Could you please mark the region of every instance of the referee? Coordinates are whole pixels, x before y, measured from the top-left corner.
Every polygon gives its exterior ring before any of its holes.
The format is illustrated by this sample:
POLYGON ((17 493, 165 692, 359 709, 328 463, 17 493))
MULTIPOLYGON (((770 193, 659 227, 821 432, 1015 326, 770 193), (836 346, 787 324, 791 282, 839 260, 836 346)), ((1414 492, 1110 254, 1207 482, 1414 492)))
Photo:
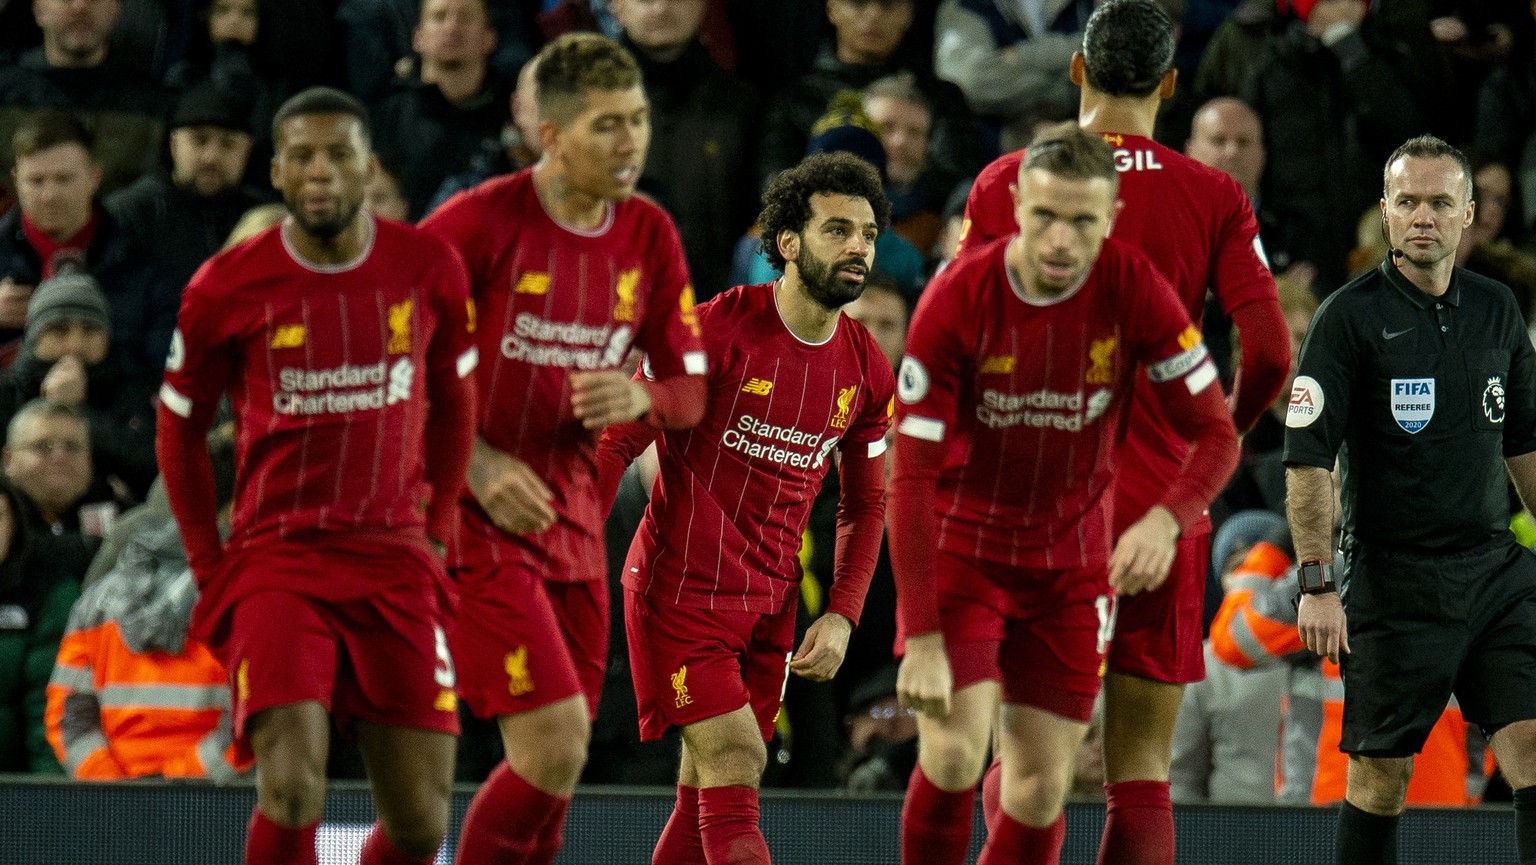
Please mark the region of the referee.
POLYGON ((1454 250, 1473 217, 1471 169, 1465 155, 1435 137, 1412 138, 1391 155, 1384 172, 1383 224, 1391 251, 1379 268, 1347 284, 1321 305, 1304 344, 1288 411, 1284 459, 1287 466, 1288 514, 1300 566, 1299 629, 1308 649, 1341 662, 1346 691, 1341 750, 1349 754, 1346 794, 1337 827, 1337 863, 1396 863, 1395 832, 1416 754, 1453 692, 1468 720, 1481 725, 1513 790, 1521 863, 1536 863, 1536 558, 1517 544, 1507 528, 1506 468, 1524 502, 1536 505, 1536 358, 1514 298, 1505 286, 1454 266, 1454 250), (1331 540, 1335 503, 1330 471, 1337 455, 1342 468, 1342 537, 1336 570, 1331 540))

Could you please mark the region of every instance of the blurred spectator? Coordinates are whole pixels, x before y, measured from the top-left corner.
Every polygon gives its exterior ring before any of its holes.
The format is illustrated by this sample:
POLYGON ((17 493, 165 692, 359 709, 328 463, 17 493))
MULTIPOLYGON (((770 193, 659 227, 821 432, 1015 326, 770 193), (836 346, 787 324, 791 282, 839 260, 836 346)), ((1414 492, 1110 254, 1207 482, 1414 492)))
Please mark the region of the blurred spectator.
POLYGON ((243 184, 253 140, 249 128, 249 113, 241 110, 208 81, 184 91, 173 116, 169 141, 172 168, 169 175, 158 173, 142 177, 133 184, 106 197, 103 204, 140 249, 151 250, 165 276, 178 290, 209 257, 220 249, 225 238, 244 212, 265 200, 260 191, 243 184))
POLYGON ((8 426, 20 407, 38 398, 79 411, 87 421, 93 470, 92 486, 123 491, 117 496, 126 501, 141 501, 157 472, 154 450, 154 388, 124 376, 110 347, 110 320, 107 302, 94 279, 84 274, 64 274, 42 282, 30 302, 22 351, 11 369, 0 372, 0 429, 8 426))
POLYGON ((928 97, 936 112, 930 151, 933 167, 956 176, 970 176, 979 169, 981 157, 975 138, 974 122, 960 89, 931 75, 924 64, 908 62, 896 51, 913 24, 915 0, 826 0, 826 13, 833 29, 833 38, 822 46, 810 71, 784 88, 772 101, 764 130, 760 183, 765 186, 775 173, 797 163, 806 154, 806 142, 816 134, 812 129, 829 110, 834 97, 844 91, 861 91, 876 80, 905 70, 913 74, 916 87, 928 97))
MULTIPOLYGON (((1513 51, 1509 60, 1492 71, 1481 88, 1477 105, 1475 140, 1479 148, 1511 169, 1520 196, 1517 209, 1524 219, 1509 234, 1525 246, 1529 246, 1532 224, 1536 217, 1536 48, 1527 38, 1513 51)), ((1529 7, 1529 17, 1536 20, 1536 3, 1529 7)))
POLYGON ((725 6, 738 57, 735 73, 761 93, 770 93, 805 74, 811 69, 823 39, 831 30, 826 17, 826 0, 775 0, 769 3, 726 0, 725 6))
POLYGON ((1277 14, 1277 5, 1287 7, 1286 0, 1243 0, 1216 29, 1206 46, 1191 82, 1194 97, 1201 102, 1220 96, 1240 96, 1257 65, 1266 58, 1268 41, 1291 20, 1277 14))
MULTIPOLYGON (((613 0, 544 0, 545 9, 536 16, 537 31, 545 43, 551 42, 564 33, 582 31, 597 32, 617 41, 622 37, 624 30, 613 0)), ((737 66, 736 53, 736 37, 726 13, 725 0, 705 0, 706 5, 702 23, 699 28, 698 38, 716 64, 723 69, 734 72, 737 66)), ((779 13, 781 3, 770 4, 772 13, 779 13)), ((754 31, 750 38, 759 39, 760 35, 754 31)))
POLYGON ((877 127, 887 158, 886 193, 892 205, 892 228, 908 240, 929 260, 933 260, 936 245, 943 228, 941 213, 950 190, 962 177, 930 167, 930 148, 933 126, 933 105, 915 85, 915 79, 906 72, 874 81, 863 93, 863 109, 877 127))
MULTIPOLYGON (((1275 801, 1275 769, 1280 737, 1282 704, 1287 686, 1287 670, 1279 666, 1249 671, 1229 665, 1216 655, 1207 640, 1205 646, 1206 677, 1185 688, 1175 728, 1170 779, 1174 802, 1207 802, 1225 804, 1257 804, 1275 801)), ((1252 547, 1285 524, 1285 517, 1271 511, 1243 511, 1229 519, 1215 532, 1211 545, 1211 566, 1221 577, 1223 591, 1246 585, 1247 578, 1238 568, 1252 547)))
MULTIPOLYGON (((234 747, 226 669, 205 644, 188 635, 192 609, 198 594, 170 508, 162 502, 156 510, 136 509, 132 532, 104 575, 85 590, 72 610, 48 689, 47 727, 50 742, 69 775, 83 780, 114 780, 139 777, 232 779, 251 765, 250 756, 234 747)), ((227 430, 212 440, 212 454, 223 522, 233 491, 233 433, 227 430)))
POLYGON ((1512 0, 1439 0, 1428 4, 1428 29, 1447 58, 1456 97, 1446 102, 1443 128, 1461 134, 1475 122, 1477 92, 1493 67, 1511 60, 1517 44, 1530 45, 1531 4, 1512 0), (1517 43, 1517 30, 1521 41, 1517 43))
POLYGON ((760 101, 755 92, 716 63, 697 37, 707 9, 705 0, 611 0, 612 11, 625 31, 621 41, 634 55, 643 73, 643 85, 650 103, 652 139, 645 174, 662 191, 681 235, 697 297, 701 302, 728 288, 732 244, 751 224, 756 212, 756 143, 759 135, 760 101))
POLYGON ((850 693, 848 710, 843 720, 850 748, 840 770, 844 787, 852 792, 895 791, 905 790, 912 770, 916 763, 917 743, 916 711, 900 706, 896 694, 896 666, 890 663, 855 685, 850 693))
POLYGON ((265 75, 281 75, 288 96, 313 85, 342 86, 345 80, 344 68, 349 51, 338 15, 339 0, 260 0, 260 38, 252 48, 253 65, 265 75))
POLYGON ((0 69, 0 164, 12 164, 12 138, 29 114, 41 108, 67 109, 84 119, 103 146, 97 155, 102 169, 101 186, 108 191, 124 186, 156 167, 169 109, 170 92, 145 74, 110 56, 108 40, 121 12, 120 0, 34 0, 32 7, 44 38, 42 46, 22 54, 14 65, 0 69))
POLYGON ((1 457, 6 476, 19 491, 28 507, 22 510, 30 535, 41 544, 45 539, 64 572, 77 580, 85 574, 102 538, 116 517, 117 507, 105 490, 93 487, 90 437, 85 418, 76 408, 55 405, 39 398, 22 406, 12 418, 1 457))
POLYGON ((227 238, 222 249, 229 249, 265 231, 281 222, 287 215, 286 205, 281 202, 274 202, 256 206, 243 214, 227 238))
POLYGON ((956 255, 968 225, 965 218, 965 208, 974 182, 968 179, 960 183, 950 192, 943 211, 944 229, 939 242, 938 261, 935 272, 948 264, 956 255))
POLYGON ((1354 215, 1381 196, 1380 167, 1399 143, 1424 131, 1425 121, 1414 93, 1413 58, 1384 32, 1366 0, 1295 0, 1297 21, 1271 42, 1269 57, 1249 80, 1243 96, 1263 120, 1268 161, 1262 196, 1266 208, 1297 226, 1296 256, 1316 265, 1322 287, 1329 293, 1343 283, 1354 215))
POLYGON ((96 202, 102 170, 94 155, 97 140, 78 119, 64 112, 46 110, 33 115, 17 130, 12 140, 17 162, 12 174, 20 205, 0 219, 0 279, 8 278, 13 286, 0 293, 0 339, 15 339, 24 323, 30 288, 60 272, 82 271, 95 276, 111 307, 111 343, 126 373, 145 381, 157 382, 167 354, 179 304, 180 288, 163 274, 146 249, 137 246, 116 219, 96 202))
POLYGON ((495 47, 497 37, 489 22, 486 0, 425 0, 411 43, 419 61, 409 75, 398 77, 372 107, 373 142, 375 151, 394 168, 412 220, 423 216, 445 177, 465 169, 486 140, 497 140, 509 116, 513 80, 489 69, 488 59, 495 47))
POLYGON ((861 296, 843 307, 843 312, 866 328, 892 364, 893 370, 898 367, 905 350, 905 343, 910 314, 907 302, 892 278, 878 273, 867 279, 861 296))
POLYGON ((496 175, 512 173, 532 165, 538 159, 542 149, 539 137, 537 107, 535 99, 535 61, 529 60, 518 73, 515 87, 510 100, 510 114, 497 139, 483 141, 480 150, 473 156, 464 171, 445 178, 427 208, 429 214, 454 194, 472 187, 496 175))
POLYGON ((168 77, 171 83, 185 92, 201 84, 211 87, 242 130, 253 138, 244 181, 259 190, 269 188, 269 166, 272 155, 271 121, 282 102, 294 92, 287 69, 272 68, 260 59, 259 46, 271 38, 262 28, 260 0, 201 0, 196 28, 189 38, 186 56, 172 69, 168 77))
POLYGON ((1352 279, 1379 266, 1389 253, 1389 247, 1383 226, 1381 208, 1377 205, 1367 207, 1361 212, 1355 227, 1355 246, 1349 255, 1347 262, 1347 278, 1352 279))
POLYGON ((372 177, 365 186, 364 195, 364 204, 373 213, 383 218, 398 221, 406 221, 410 220, 409 203, 402 193, 393 162, 380 158, 372 177))
POLYGON ((958 85, 976 113, 1005 119, 1019 114, 1042 102, 1073 104, 1078 100, 1067 74, 1072 54, 1081 49, 1083 30, 1095 4, 1090 0, 1037 0, 1031 3, 1014 0, 946 0, 940 6, 935 24, 935 70, 940 77, 958 85))
POLYGON ((24 514, 27 506, 10 483, 0 479, 0 772, 60 773, 61 768, 47 740, 45 720, 46 688, 70 610, 79 594, 78 574, 69 573, 67 563, 50 556, 47 550, 38 548, 24 514))

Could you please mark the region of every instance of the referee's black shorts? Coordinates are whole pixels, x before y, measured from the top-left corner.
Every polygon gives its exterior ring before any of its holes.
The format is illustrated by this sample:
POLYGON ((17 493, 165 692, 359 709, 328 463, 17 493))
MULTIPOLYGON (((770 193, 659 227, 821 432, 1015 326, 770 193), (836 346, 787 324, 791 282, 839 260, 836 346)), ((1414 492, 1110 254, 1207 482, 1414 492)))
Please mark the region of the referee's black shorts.
POLYGON ((1373 757, 1405 757, 1419 752, 1453 692, 1467 721, 1479 724, 1488 734, 1517 720, 1536 719, 1536 556, 1508 536, 1464 552, 1431 556, 1398 552, 1360 544, 1349 551, 1342 590, 1351 652, 1340 657, 1345 690, 1341 751, 1373 757))

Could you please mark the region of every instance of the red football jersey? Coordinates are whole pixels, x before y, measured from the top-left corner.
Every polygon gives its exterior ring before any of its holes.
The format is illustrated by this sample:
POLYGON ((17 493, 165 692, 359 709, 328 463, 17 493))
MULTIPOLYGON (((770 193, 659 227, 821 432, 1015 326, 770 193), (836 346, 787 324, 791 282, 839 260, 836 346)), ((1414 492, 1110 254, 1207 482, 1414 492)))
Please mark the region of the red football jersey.
POLYGON ((526 462, 553 492, 557 524, 531 538, 498 531, 470 495, 465 495, 460 542, 450 554, 451 563, 518 564, 557 582, 604 578, 603 510, 596 493, 598 431, 587 430, 572 413, 570 372, 619 368, 632 346, 639 345, 658 379, 707 371, 683 251, 674 223, 661 208, 640 196, 608 205, 604 222, 590 231, 563 225, 550 217, 539 200, 531 169, 486 182, 449 200, 421 224, 423 228, 454 245, 465 257, 478 315, 480 435, 488 444, 526 462))
MULTIPOLYGON (((888 360, 862 324, 841 315, 832 336, 821 345, 801 341, 784 324, 777 309, 773 283, 736 287, 697 308, 710 360, 708 408, 701 423, 691 430, 667 431, 658 440, 660 471, 645 516, 629 551, 622 578, 627 588, 667 602, 705 609, 776 613, 798 597, 801 569, 798 555, 812 504, 831 465, 834 447, 853 459, 883 455, 896 384, 888 360)), ((620 443, 619 451, 639 450, 620 443)), ((604 439, 605 457, 612 441, 604 439)), ((856 621, 857 609, 845 613, 856 621)))
MULTIPOLYGON (((1231 177, 1142 136, 1115 134, 1102 136, 1115 150, 1116 166, 1120 173, 1119 199, 1125 204, 1113 227, 1113 237, 1137 246, 1171 283, 1192 322, 1201 323, 1207 291, 1216 292, 1225 314, 1254 299, 1277 303, 1275 285, 1260 243, 1257 222, 1245 193, 1231 177)), ((1190 444, 1172 429, 1143 375, 1137 379, 1130 428, 1120 459, 1125 470, 1116 474, 1116 530, 1122 530, 1156 503, 1176 475, 1190 444)), ((1009 186, 1016 183, 1023 150, 999 157, 978 176, 967 202, 961 250, 974 248, 1018 232, 1009 186)))
POLYGON ((900 435, 948 445, 938 484, 938 548, 1017 568, 1072 569, 1106 565, 1112 544, 1110 486, 1116 466, 1116 451, 1125 431, 1125 411, 1138 363, 1159 383, 1183 379, 1193 394, 1214 382, 1216 370, 1181 304, 1148 260, 1126 244, 1109 239, 1081 286, 1051 301, 1025 297, 1005 264, 1006 238, 976 249, 951 264, 927 286, 913 317, 898 385, 897 429, 900 435))
POLYGON ((471 395, 465 378, 475 368, 477 352, 470 335, 467 280, 459 257, 442 242, 408 226, 370 218, 368 248, 353 262, 322 267, 306 261, 287 243, 287 222, 207 261, 186 288, 161 392, 163 407, 180 418, 210 423, 219 400, 227 392, 235 418, 237 473, 230 550, 314 529, 364 532, 424 527, 426 447, 424 436, 432 401, 448 399, 447 386, 471 395))

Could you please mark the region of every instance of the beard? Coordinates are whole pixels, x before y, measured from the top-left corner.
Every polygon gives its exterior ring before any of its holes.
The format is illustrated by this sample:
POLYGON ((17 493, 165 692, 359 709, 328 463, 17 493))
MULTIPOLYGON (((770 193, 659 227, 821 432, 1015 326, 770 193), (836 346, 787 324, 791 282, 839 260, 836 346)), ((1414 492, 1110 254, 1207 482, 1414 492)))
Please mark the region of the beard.
POLYGON ((333 240, 355 220, 364 202, 360 199, 353 201, 340 200, 336 211, 333 215, 317 217, 310 215, 303 210, 302 202, 299 198, 285 195, 284 199, 289 213, 297 225, 308 234, 321 241, 333 240))
POLYGON ((862 256, 850 256, 830 263, 817 257, 802 245, 800 254, 796 262, 801 282, 806 288, 808 296, 819 305, 829 310, 836 310, 857 299, 861 296, 867 281, 868 263, 862 256), (848 281, 838 275, 841 270, 851 265, 860 265, 866 268, 866 280, 855 282, 848 281))

